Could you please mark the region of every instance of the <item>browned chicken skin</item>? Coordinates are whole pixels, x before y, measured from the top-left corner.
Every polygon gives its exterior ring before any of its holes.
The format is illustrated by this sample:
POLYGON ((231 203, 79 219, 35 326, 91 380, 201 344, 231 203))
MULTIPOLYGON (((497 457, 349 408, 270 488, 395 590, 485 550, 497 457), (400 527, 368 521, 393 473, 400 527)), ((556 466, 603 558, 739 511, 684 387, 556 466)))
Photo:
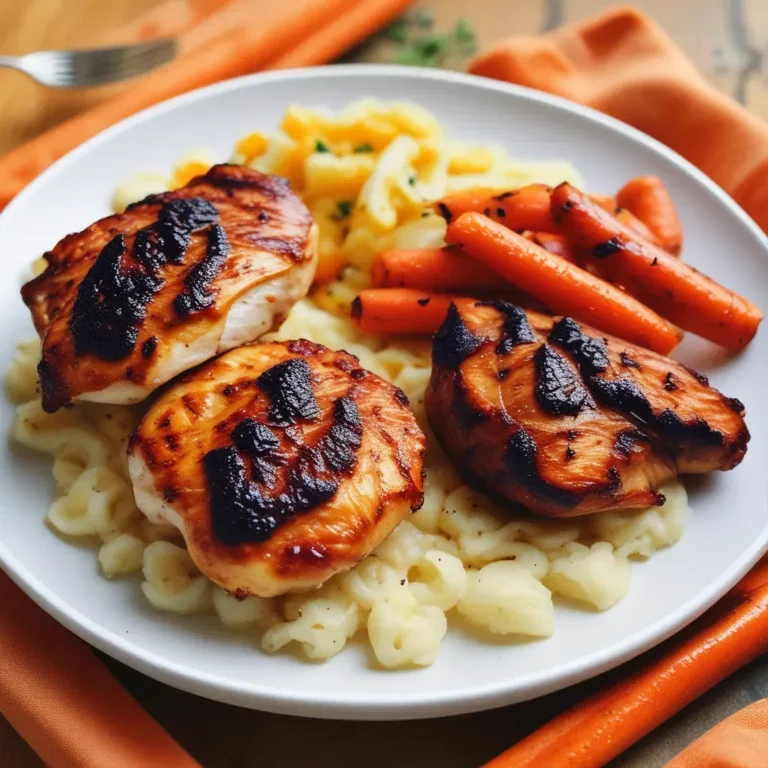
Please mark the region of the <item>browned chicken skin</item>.
POLYGON ((75 398, 114 403, 135 403, 173 376, 225 350, 257 338, 280 322, 294 302, 306 294, 315 269, 314 230, 310 213, 284 180, 243 167, 220 165, 176 191, 150 196, 121 213, 99 220, 81 232, 64 237, 45 257, 49 264, 45 272, 24 286, 21 292, 44 344, 40 373, 44 409, 53 411, 75 398))
POLYGON ((555 318, 502 302, 479 302, 461 310, 454 305, 434 341, 432 379, 426 395, 426 408, 431 427, 458 468, 464 472, 469 482, 498 497, 522 504, 535 515, 558 517, 581 515, 616 508, 640 508, 664 502, 655 489, 676 474, 733 469, 743 458, 749 438, 741 402, 724 396, 708 384, 706 378, 667 358, 564 318, 555 318))
POLYGON ((351 568, 385 538, 412 511, 421 507, 424 439, 402 391, 360 367, 355 357, 303 340, 245 346, 224 355, 180 379, 154 403, 135 432, 129 448, 129 465, 138 507, 152 520, 172 522, 183 533, 192 559, 209 578, 236 595, 270 596, 317 587, 337 572, 351 568))

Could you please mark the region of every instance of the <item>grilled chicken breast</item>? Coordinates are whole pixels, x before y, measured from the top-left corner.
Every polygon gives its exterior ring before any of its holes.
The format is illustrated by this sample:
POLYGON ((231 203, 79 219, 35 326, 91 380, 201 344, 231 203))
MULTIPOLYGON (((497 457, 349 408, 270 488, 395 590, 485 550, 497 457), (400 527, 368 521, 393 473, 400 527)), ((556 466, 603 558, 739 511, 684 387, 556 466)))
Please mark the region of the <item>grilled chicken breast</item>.
POLYGON ((558 517, 581 515, 616 508, 640 508, 664 502, 655 489, 678 473, 700 473, 734 468, 745 455, 749 434, 743 419, 743 405, 710 387, 705 377, 663 356, 601 333, 567 318, 555 318, 502 302, 478 302, 460 310, 454 304, 434 340, 432 378, 425 398, 429 423, 450 456, 471 484, 504 500, 520 503, 535 515, 558 517))
POLYGON ((153 521, 169 521, 182 532, 192 559, 207 577, 237 596, 272 596, 319 586, 336 572, 351 568, 385 538, 412 511, 421 507, 424 439, 402 391, 360 367, 355 357, 303 340, 245 346, 224 355, 180 379, 154 403, 135 432, 129 447, 129 466, 138 507, 153 521))
POLYGON ((316 265, 316 232, 309 211, 283 180, 240 166, 220 165, 175 191, 152 196, 61 240, 45 257, 49 265, 44 272, 21 289, 42 341, 42 359, 39 369, 44 409, 52 412, 73 399, 123 404, 136 402, 179 373, 226 350, 256 339, 280 323, 293 304, 307 293, 316 265))

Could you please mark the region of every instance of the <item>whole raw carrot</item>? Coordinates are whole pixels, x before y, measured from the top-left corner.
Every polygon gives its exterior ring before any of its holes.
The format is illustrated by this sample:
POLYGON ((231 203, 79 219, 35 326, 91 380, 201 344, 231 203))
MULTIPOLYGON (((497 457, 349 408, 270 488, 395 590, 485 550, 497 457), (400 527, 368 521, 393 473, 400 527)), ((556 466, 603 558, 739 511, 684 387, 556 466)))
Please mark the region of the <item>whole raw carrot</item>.
POLYGON ((636 293, 634 286, 643 290, 637 297, 668 319, 686 329, 733 350, 743 349, 755 335, 763 314, 752 302, 727 289, 662 249, 637 237, 636 233, 616 220, 571 185, 563 183, 552 192, 552 213, 576 251, 592 257, 600 270, 625 285, 628 291, 636 293))
POLYGON ((354 324, 364 333, 380 335, 431 334, 438 329, 445 319, 449 307, 452 301, 460 306, 464 303, 472 303, 474 299, 402 288, 375 288, 364 290, 354 299, 351 309, 351 317, 354 324))
POLYGON ((497 272, 514 285, 543 302, 554 313, 568 315, 609 333, 664 354, 670 352, 679 341, 680 335, 677 329, 643 305, 614 286, 550 252, 483 215, 467 212, 448 225, 446 237, 448 242, 462 248, 472 257, 497 272))
POLYGON ((619 206, 628 210, 648 227, 658 239, 664 249, 674 254, 679 254, 682 244, 682 226, 671 196, 661 180, 656 176, 648 175, 634 178, 625 184, 617 194, 617 202, 619 206))
POLYGON ((768 650, 768 584, 763 584, 745 593, 736 588, 710 612, 684 633, 684 639, 670 640, 660 657, 646 664, 643 668, 562 714, 487 764, 484 768, 520 768, 544 766, 548 768, 598 768, 605 765, 666 720, 723 679, 768 650))
POLYGON ((383 28, 400 14, 408 4, 409 0, 367 0, 363 2, 348 3, 343 13, 328 18, 324 26, 318 26, 294 47, 285 49, 280 56, 270 62, 264 69, 268 71, 320 65, 336 60, 350 50, 351 41, 363 41, 374 32, 383 28))
POLYGON ((768 584, 768 555, 765 555, 747 574, 734 588, 731 592, 743 595, 765 584, 768 584))
POLYGON ((558 232, 550 212, 550 203, 551 187, 541 184, 533 184, 522 188, 501 192, 485 189, 474 189, 466 190, 450 195, 435 203, 435 210, 449 222, 468 212, 482 213, 514 231, 530 230, 535 231, 558 232))
POLYGON ((420 249, 400 249, 385 251, 377 255, 372 266, 372 282, 375 287, 400 287, 439 292, 464 291, 468 292, 498 290, 502 280, 498 274, 467 258, 466 255, 452 248, 422 248, 420 249))

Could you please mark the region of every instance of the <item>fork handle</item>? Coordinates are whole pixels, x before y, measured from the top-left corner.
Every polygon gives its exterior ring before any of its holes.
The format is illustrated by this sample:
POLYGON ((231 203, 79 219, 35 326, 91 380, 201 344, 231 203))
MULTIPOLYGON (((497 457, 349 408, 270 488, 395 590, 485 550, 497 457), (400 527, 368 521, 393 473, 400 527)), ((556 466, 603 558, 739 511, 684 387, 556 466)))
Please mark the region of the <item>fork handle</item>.
POLYGON ((21 70, 20 61, 21 57, 7 56, 0 56, 0 67, 5 68, 10 68, 14 69, 21 70))

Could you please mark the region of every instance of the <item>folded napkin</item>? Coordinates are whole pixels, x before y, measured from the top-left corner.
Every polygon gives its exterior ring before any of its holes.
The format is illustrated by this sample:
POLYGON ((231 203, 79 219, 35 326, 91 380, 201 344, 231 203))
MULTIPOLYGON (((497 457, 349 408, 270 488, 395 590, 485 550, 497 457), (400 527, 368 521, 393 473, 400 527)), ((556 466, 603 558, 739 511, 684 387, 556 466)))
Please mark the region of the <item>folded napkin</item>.
POLYGON ((768 125, 708 84, 665 32, 651 20, 631 8, 615 8, 587 22, 561 28, 545 36, 516 36, 503 41, 470 63, 472 73, 528 86, 579 102, 616 117, 666 144, 694 164, 730 194, 764 231, 768 231, 768 125))
POLYGON ((0 711, 50 768, 199 768, 199 764, 172 739, 161 727, 125 690, 85 644, 32 603, 4 573, 0 572, 0 711))
POLYGON ((23 187, 52 163, 80 144, 123 118, 179 94, 222 80, 267 69, 317 65, 333 60, 395 17, 409 4, 409 0, 243 0, 168 0, 122 30, 120 40, 124 42, 144 40, 160 36, 170 36, 179 38, 180 53, 172 62, 129 86, 118 95, 54 127, 0 159, 0 209, 6 205, 23 187))
POLYGON ((764 768, 768 763, 768 699, 763 699, 744 708, 714 727, 697 740, 669 763, 666 768, 764 768))

